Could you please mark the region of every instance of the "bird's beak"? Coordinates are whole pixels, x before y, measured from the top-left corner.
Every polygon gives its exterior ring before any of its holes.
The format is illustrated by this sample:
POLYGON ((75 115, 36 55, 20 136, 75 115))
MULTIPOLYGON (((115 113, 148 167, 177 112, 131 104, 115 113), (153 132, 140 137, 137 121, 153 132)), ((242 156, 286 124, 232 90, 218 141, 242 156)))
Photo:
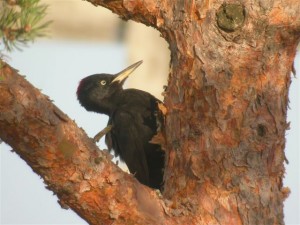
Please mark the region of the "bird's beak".
POLYGON ((115 77, 112 81, 111 83, 117 82, 120 83, 126 79, 135 69, 143 63, 142 59, 141 61, 139 61, 128 67, 115 75, 115 77))

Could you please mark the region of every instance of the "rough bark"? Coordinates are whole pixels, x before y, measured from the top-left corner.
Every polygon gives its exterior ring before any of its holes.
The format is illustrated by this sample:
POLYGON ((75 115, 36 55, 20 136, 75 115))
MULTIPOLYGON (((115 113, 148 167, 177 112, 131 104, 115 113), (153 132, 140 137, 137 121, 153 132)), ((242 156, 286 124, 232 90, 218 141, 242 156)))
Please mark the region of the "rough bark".
MULTIPOLYGON (((35 171, 43 176, 50 189, 54 190, 62 201, 74 209, 91 224, 125 224, 177 224, 283 224, 283 202, 287 194, 287 189, 283 188, 285 132, 288 126, 286 118, 290 77, 297 44, 300 36, 300 4, 299 0, 271 1, 182 1, 151 0, 135 1, 125 0, 121 1, 89 0, 96 5, 101 5, 108 8, 125 19, 131 19, 155 27, 169 43, 171 54, 171 69, 168 86, 164 96, 167 109, 165 129, 167 158, 165 172, 165 188, 162 199, 149 189, 138 184, 131 176, 123 174, 116 166, 109 162, 106 154, 97 152, 94 145, 86 138, 82 130, 78 130, 73 122, 68 119, 43 96, 28 88, 28 84, 19 77, 19 86, 12 88, 16 83, 12 77, 16 76, 15 72, 5 73, 0 85, 1 114, 0 119, 1 138, 13 146, 20 155, 33 167, 35 171)), ((1 71, 11 71, 7 65, 1 71)))

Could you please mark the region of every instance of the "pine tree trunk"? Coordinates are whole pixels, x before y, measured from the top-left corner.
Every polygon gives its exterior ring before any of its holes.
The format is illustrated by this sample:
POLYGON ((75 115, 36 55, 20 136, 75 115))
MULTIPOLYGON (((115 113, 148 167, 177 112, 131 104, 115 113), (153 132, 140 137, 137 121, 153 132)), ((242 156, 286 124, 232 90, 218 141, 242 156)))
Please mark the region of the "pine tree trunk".
POLYGON ((125 19, 131 19, 157 28, 169 44, 171 55, 171 69, 168 86, 165 92, 165 104, 167 109, 165 126, 166 150, 165 186, 162 197, 152 190, 141 185, 131 176, 126 175, 110 162, 106 154, 97 152, 96 148, 80 129, 36 90, 27 83, 7 65, 1 66, 0 97, 0 121, 1 139, 13 146, 29 165, 44 178, 50 189, 57 194, 63 205, 68 205, 91 224, 283 224, 283 202, 289 190, 283 187, 285 132, 288 127, 286 119, 290 78, 297 45, 300 37, 300 4, 299 0, 230 2, 216 1, 154 1, 150 0, 138 1, 112 1, 90 0, 93 4, 107 7, 125 19), (60 167, 69 168, 61 172, 60 167), (30 100, 30 95, 36 97, 30 100))

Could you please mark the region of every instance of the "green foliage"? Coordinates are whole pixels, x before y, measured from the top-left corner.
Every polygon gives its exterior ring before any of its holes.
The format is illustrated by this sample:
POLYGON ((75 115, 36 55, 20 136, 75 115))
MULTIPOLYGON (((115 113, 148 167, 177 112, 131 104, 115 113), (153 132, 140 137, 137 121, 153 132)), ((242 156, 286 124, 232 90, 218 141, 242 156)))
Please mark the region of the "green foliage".
POLYGON ((40 0, 0 0, 0 37, 3 43, 0 42, 6 50, 11 51, 14 49, 19 49, 20 51, 20 46, 24 45, 38 37, 45 36, 45 29, 52 21, 45 22, 41 22, 44 17, 45 17, 46 13, 47 6, 38 4, 40 0))

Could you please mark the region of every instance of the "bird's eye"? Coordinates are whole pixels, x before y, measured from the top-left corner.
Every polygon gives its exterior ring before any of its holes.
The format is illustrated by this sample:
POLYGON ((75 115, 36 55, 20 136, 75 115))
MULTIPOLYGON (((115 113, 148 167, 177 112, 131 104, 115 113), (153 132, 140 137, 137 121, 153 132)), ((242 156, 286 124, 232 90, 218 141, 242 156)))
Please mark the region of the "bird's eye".
POLYGON ((105 80, 101 80, 100 83, 102 85, 106 85, 106 81, 105 80))

